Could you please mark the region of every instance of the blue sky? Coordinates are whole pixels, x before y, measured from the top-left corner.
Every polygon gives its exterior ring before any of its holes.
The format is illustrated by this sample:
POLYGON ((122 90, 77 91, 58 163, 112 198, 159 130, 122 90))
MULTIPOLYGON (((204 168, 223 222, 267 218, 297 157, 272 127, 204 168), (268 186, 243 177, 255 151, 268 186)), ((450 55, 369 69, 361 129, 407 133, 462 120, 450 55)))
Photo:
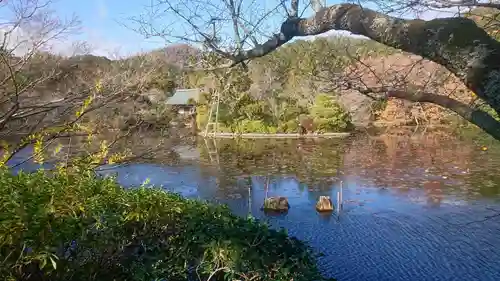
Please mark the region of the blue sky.
POLYGON ((102 54, 111 53, 119 49, 120 53, 134 53, 143 50, 149 50, 164 46, 164 43, 160 40, 146 40, 143 36, 121 24, 125 23, 129 23, 128 17, 140 14, 144 10, 144 6, 149 0, 142 1, 138 0, 58 0, 54 6, 55 11, 62 17, 69 17, 73 14, 77 15, 82 24, 81 32, 75 39, 86 41, 91 44, 95 53, 102 54))
MULTIPOLYGON (((93 47, 95 53, 104 54, 111 52, 119 48, 121 54, 128 54, 155 49, 166 45, 165 41, 159 38, 153 39, 146 39, 141 35, 129 28, 123 26, 123 23, 130 24, 129 18, 133 16, 137 16, 146 11, 145 6, 150 4, 151 0, 58 0, 54 7, 59 16, 68 17, 73 14, 76 14, 82 22, 82 33, 76 38, 90 43, 93 47)), ((276 5, 276 1, 257 0, 258 5, 266 6, 276 5)))
MULTIPOLYGON (((123 23, 131 23, 126 19, 132 16, 137 16, 145 11, 145 5, 149 4, 152 0, 56 0, 53 7, 58 16, 63 17, 69 17, 73 14, 77 15, 82 24, 81 34, 74 36, 73 40, 82 40, 87 42, 91 45, 92 53, 100 55, 108 55, 118 52, 123 55, 136 53, 142 51, 146 51, 162 47, 167 43, 161 39, 152 39, 146 40, 143 36, 132 30, 123 26, 123 23)), ((256 0, 257 5, 263 6, 275 5, 276 1, 256 0)), ((326 4, 334 4, 342 1, 328 0, 326 4)))
MULTIPOLYGON (((101 55, 106 55, 118 51, 122 54, 130 54, 142 51, 147 51, 165 46, 165 41, 161 39, 146 39, 135 31, 123 26, 123 23, 131 23, 126 19, 132 16, 137 16, 145 11, 145 5, 149 4, 151 0, 57 0, 53 7, 60 17, 69 17, 75 13, 82 22, 82 29, 81 34, 75 37, 75 39, 86 41, 92 46, 92 52, 101 55)), ((276 5, 276 1, 257 0, 258 5, 265 6, 276 5)), ((328 0, 326 4, 333 4, 342 1, 328 0)))

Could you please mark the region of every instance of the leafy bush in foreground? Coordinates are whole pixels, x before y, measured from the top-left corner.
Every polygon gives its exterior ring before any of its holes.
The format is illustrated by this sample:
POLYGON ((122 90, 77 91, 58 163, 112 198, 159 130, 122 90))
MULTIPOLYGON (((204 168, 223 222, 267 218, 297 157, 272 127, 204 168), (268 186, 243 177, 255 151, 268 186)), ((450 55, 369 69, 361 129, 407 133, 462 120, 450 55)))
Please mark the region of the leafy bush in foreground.
POLYGON ((176 195, 157 189, 142 187, 128 191, 117 185, 112 178, 99 179, 91 172, 76 174, 65 172, 50 173, 41 171, 31 174, 22 173, 15 175, 4 169, 0 169, 0 275, 3 280, 149 280, 251 280, 324 280, 318 273, 313 255, 307 246, 282 232, 278 232, 254 221, 236 217, 225 207, 184 199, 176 195))

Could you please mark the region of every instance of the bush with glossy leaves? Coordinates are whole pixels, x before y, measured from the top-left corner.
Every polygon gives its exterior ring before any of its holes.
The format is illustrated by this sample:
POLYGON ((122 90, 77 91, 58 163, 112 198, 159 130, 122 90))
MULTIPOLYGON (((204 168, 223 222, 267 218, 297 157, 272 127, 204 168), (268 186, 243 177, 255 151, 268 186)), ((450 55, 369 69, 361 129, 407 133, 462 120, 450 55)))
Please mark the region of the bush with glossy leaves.
POLYGON ((175 281, 180 280, 326 280, 318 273, 315 257, 310 248, 298 240, 290 237, 285 232, 272 230, 255 220, 236 217, 225 207, 187 199, 160 189, 142 187, 126 190, 117 184, 113 178, 99 178, 92 172, 85 169, 76 169, 78 173, 63 171, 13 174, 2 167, 0 174, 0 274, 5 280, 163 280, 175 281))

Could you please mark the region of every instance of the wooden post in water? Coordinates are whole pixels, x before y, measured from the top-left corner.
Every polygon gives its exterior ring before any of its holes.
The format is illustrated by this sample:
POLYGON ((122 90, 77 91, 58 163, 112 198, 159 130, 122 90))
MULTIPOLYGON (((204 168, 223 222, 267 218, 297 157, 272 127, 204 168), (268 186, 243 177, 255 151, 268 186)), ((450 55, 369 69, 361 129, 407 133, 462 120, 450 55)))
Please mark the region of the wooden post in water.
POLYGON ((268 197, 269 185, 270 181, 269 177, 271 176, 268 176, 270 175, 266 176, 265 192, 265 199, 269 198, 268 197))
POLYGON ((252 214, 252 186, 251 179, 249 179, 250 182, 248 186, 248 216, 250 217, 252 214))
POLYGON ((340 204, 339 206, 341 210, 343 207, 343 181, 341 181, 340 184, 340 204))
POLYGON ((340 200, 340 192, 337 192, 337 212, 339 215, 340 211, 340 203, 341 205, 340 200))

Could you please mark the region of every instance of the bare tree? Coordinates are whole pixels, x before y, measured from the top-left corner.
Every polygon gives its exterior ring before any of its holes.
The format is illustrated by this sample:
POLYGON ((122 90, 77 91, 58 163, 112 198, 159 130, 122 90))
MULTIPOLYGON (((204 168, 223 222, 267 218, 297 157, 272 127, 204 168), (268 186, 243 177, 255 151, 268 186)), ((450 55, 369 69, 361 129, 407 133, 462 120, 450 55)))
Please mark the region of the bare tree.
MULTIPOLYGON (((227 65, 234 65, 265 56, 295 38, 321 34, 333 30, 344 31, 369 38, 390 47, 414 54, 443 66, 456 77, 471 91, 498 113, 500 112, 500 43, 492 37, 472 20, 462 16, 464 12, 476 7, 485 7, 500 12, 500 3, 496 1, 454 0, 423 0, 411 1, 389 0, 361 1, 325 6, 324 1, 318 0, 305 1, 293 0, 268 1, 264 4, 254 1, 232 0, 207 1, 199 0, 185 1, 167 0, 156 0, 147 8, 147 13, 134 19, 138 30, 148 36, 159 36, 169 40, 185 41, 195 44, 203 44, 227 60, 227 65), (447 11, 447 17, 424 20, 417 18, 423 14, 442 12, 447 11), (269 35, 267 31, 278 29, 276 33, 269 35), (304 17, 305 12, 311 16, 304 17)), ((432 103, 448 109, 480 127, 495 138, 500 140, 500 124, 488 113, 452 97, 437 92, 415 91, 383 86, 366 88, 362 92, 375 98, 395 97, 415 102, 432 103)))
MULTIPOLYGON (((0 165, 3 165, 18 152, 28 146, 35 145, 35 153, 41 153, 61 138, 70 138, 82 140, 108 134, 107 144, 111 145, 132 133, 130 129, 118 133, 109 128, 110 118, 119 116, 115 109, 120 105, 136 98, 147 87, 154 72, 159 65, 152 56, 139 56, 132 59, 113 62, 106 58, 88 55, 86 45, 78 44, 70 44, 72 35, 79 31, 79 20, 75 17, 65 20, 58 17, 51 11, 51 0, 17 0, 0 2, 1 13, 11 17, 0 23, 1 34, 0 39, 0 136, 2 140, 0 165), (58 50, 56 46, 66 46, 58 50)), ((141 120, 136 120, 130 127, 140 126, 141 120)), ((91 147, 97 151, 103 148, 99 144, 91 147)))

